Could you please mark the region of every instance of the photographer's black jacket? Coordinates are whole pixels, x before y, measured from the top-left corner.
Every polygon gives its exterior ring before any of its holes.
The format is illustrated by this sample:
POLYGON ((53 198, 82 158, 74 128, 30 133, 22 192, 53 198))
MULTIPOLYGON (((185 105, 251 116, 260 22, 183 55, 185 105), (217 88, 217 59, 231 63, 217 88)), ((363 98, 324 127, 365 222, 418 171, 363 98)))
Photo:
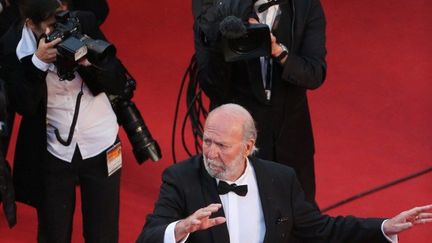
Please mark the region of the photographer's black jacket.
MULTIPOLYGON (((11 103, 15 109, 22 117, 16 146, 14 162, 14 180, 17 200, 36 207, 39 203, 41 190, 43 190, 41 180, 41 169, 44 165, 44 156, 46 152, 47 145, 46 128, 47 96, 47 90, 45 78, 47 73, 39 70, 33 64, 31 60, 31 56, 24 57, 21 61, 18 61, 15 53, 16 47, 21 37, 22 25, 17 24, 5 35, 2 41, 2 48, 5 53, 2 62, 2 66, 7 69, 6 76, 6 80, 8 93, 11 103)), ((118 59, 112 59, 97 67, 79 67, 78 72, 94 95, 103 92, 115 94, 120 94, 123 92, 125 79, 123 68, 118 59)), ((98 27, 97 22, 93 14, 89 12, 76 12, 78 18, 82 26, 82 32, 94 39, 106 39, 98 27)))
MULTIPOLYGON (((198 67, 197 78, 203 90, 210 98, 212 108, 225 103, 237 103, 249 110, 256 122, 259 134, 257 144, 259 149, 258 156, 265 159, 287 164, 295 168, 298 174, 302 175, 302 168, 308 167, 306 174, 307 179, 300 178, 302 184, 314 185, 313 162, 314 146, 311 123, 306 93, 307 89, 316 89, 324 82, 326 74, 325 17, 321 4, 319 0, 288 0, 280 6, 281 13, 278 26, 272 30, 278 41, 288 47, 289 55, 283 66, 274 61, 271 95, 271 100, 267 101, 262 80, 260 62, 258 58, 249 60, 229 63, 224 61, 220 40, 212 40, 213 33, 207 33, 215 29, 211 25, 225 17, 217 15, 227 13, 241 17, 245 20, 254 14, 252 8, 249 16, 239 16, 235 9, 220 11, 213 11, 218 1, 206 0, 193 0, 195 23, 195 44, 198 67)), ((219 0, 224 4, 242 9, 241 4, 253 4, 253 0, 239 0, 237 4, 233 1, 219 0)), ((305 188, 308 199, 313 198, 313 192, 305 188)))

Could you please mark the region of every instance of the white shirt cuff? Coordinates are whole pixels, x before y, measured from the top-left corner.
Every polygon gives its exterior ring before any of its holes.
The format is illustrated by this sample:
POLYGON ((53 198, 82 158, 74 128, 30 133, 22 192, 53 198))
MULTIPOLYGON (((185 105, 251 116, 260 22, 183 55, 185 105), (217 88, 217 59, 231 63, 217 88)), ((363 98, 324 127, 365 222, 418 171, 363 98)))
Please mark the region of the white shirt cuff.
POLYGON ((3 10, 4 9, 2 4, 0 2, 0 14, 3 10))
POLYGON ((46 72, 48 69, 50 65, 51 64, 46 63, 42 61, 34 54, 33 53, 32 60, 33 64, 40 70, 46 72))
MULTIPOLYGON (((176 243, 175 236, 175 232, 174 232, 176 224, 181 220, 179 220, 169 224, 166 229, 164 235, 164 243, 176 243)), ((179 243, 183 243, 188 239, 189 235, 189 233, 184 239, 179 242, 179 243)))
POLYGON ((387 220, 388 219, 384 220, 382 224, 381 225, 381 230, 383 234, 388 241, 392 243, 398 243, 398 239, 397 234, 390 235, 386 235, 384 232, 384 228, 383 230, 384 224, 387 220))

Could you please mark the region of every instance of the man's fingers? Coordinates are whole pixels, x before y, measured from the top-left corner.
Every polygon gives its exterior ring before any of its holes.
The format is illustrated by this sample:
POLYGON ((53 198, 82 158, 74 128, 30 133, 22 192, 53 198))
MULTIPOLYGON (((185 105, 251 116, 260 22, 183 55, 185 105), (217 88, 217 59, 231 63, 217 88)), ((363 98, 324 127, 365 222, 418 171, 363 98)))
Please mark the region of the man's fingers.
POLYGON ((401 223, 397 225, 397 232, 400 232, 408 229, 412 227, 413 225, 413 223, 409 222, 405 223, 401 223))
MULTIPOLYGON (((48 43, 47 44, 46 42, 46 38, 42 38, 41 41, 43 40, 45 44, 46 43, 47 47, 53 47, 62 41, 62 39, 61 38, 57 38, 54 40, 48 43)), ((46 36, 48 36, 48 35, 51 31, 49 27, 46 27, 45 32, 46 36)))
POLYGON ((432 219, 419 219, 415 221, 414 224, 417 224, 415 225, 420 224, 425 224, 432 223, 432 219))
POLYGON ((431 211, 432 211, 432 204, 428 205, 427 205, 413 208, 407 211, 406 211, 409 215, 410 216, 417 215, 424 212, 431 211))
POLYGON ((226 222, 226 218, 222 217, 217 217, 212 219, 211 218, 212 224, 212 226, 214 226, 225 223, 226 222))
POLYGON ((52 48, 62 41, 62 39, 60 38, 58 38, 48 43, 45 42, 45 43, 48 48, 52 48))
POLYGON ((420 212, 424 212, 431 211, 432 213, 432 204, 431 204, 429 205, 428 205, 417 207, 417 211, 420 212))
POLYGON ((276 37, 271 33, 270 32, 271 42, 272 44, 277 42, 276 37))
POLYGON ((195 212, 197 215, 204 215, 205 218, 205 216, 209 216, 213 213, 216 212, 220 209, 222 205, 220 204, 211 204, 204 208, 202 208, 200 209, 195 212))
POLYGON ((184 220, 183 224, 186 228, 186 232, 190 233, 199 230, 205 229, 225 222, 225 218, 221 217, 214 218, 210 219, 211 214, 218 211, 222 206, 221 204, 211 204, 206 207, 199 209, 185 220, 184 220))
POLYGON ((196 226, 201 224, 201 220, 197 219, 192 219, 191 221, 191 225, 196 226))
POLYGON ((421 213, 414 217, 414 218, 412 222, 415 224, 424 224, 431 223, 432 221, 432 213, 421 213))
MULTIPOLYGON (((208 220, 208 226, 210 227, 221 224, 226 222, 226 219, 223 217, 215 217, 217 218, 212 218, 208 220)), ((191 222, 192 225, 197 226, 202 224, 203 223, 202 220, 196 219, 192 219, 191 222)))
POLYGON ((248 21, 250 24, 258 24, 259 23, 257 19, 253 18, 249 18, 248 21))
POLYGON ((206 208, 212 212, 216 212, 223 206, 220 204, 210 204, 210 205, 206 207, 206 208))
POLYGON ((191 216, 196 219, 201 219, 210 217, 211 214, 218 211, 221 207, 221 204, 211 204, 206 207, 198 210, 191 216))
POLYGON ((195 219, 200 219, 208 217, 212 214, 212 212, 207 210, 199 210, 197 211, 193 214, 193 215, 195 219))
POLYGON ((415 217, 418 219, 427 219, 432 218, 432 213, 421 213, 417 216, 415 217))
POLYGON ((208 219, 205 223, 202 221, 200 221, 200 224, 196 224, 195 226, 199 227, 200 231, 201 230, 207 229, 226 222, 226 219, 223 217, 218 217, 216 218, 208 219))

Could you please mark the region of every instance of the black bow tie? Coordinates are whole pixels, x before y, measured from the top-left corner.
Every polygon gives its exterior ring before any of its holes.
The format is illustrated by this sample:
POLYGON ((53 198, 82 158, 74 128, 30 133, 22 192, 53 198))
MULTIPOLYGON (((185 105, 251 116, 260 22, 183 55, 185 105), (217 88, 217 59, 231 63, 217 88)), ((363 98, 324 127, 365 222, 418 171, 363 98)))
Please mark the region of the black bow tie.
POLYGON ((265 11, 272 6, 275 5, 281 4, 287 2, 284 0, 270 0, 269 2, 262 4, 258 6, 258 12, 261 13, 265 11))
POLYGON ((231 191, 235 193, 240 196, 244 196, 246 195, 248 190, 247 185, 239 185, 239 186, 235 184, 229 184, 223 181, 219 181, 218 188, 218 193, 221 194, 226 194, 231 191))

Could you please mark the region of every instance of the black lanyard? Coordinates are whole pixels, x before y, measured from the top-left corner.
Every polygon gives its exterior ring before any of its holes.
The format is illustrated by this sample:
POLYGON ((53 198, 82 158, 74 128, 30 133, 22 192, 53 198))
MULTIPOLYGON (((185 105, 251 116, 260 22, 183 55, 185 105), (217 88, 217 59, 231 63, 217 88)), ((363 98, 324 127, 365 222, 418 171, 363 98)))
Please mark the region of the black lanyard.
POLYGON ((77 98, 74 113, 72 122, 67 140, 65 142, 61 137, 58 128, 57 128, 53 126, 55 130, 55 135, 57 139, 61 144, 65 146, 69 146, 71 144, 74 132, 76 125, 79 112, 80 105, 81 99, 83 95, 83 81, 81 81, 81 89, 77 96, 77 98))

